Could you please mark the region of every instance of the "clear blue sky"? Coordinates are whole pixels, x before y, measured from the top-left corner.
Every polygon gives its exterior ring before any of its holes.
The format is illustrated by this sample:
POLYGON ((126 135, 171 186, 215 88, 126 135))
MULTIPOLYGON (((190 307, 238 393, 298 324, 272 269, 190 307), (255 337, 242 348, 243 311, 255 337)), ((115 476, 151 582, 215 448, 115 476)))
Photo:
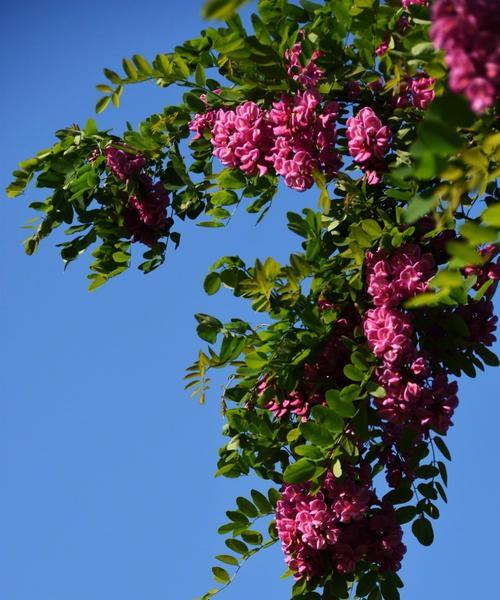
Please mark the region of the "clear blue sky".
MULTIPOLYGON (((19 227, 32 216, 26 204, 42 197, 33 189, 24 198, 1 201, 1 276, 0 295, 2 390, 0 405, 0 598, 7 600, 190 600, 212 586, 210 575, 211 557, 225 548, 216 531, 233 499, 257 482, 214 479, 216 449, 223 442, 218 399, 221 381, 216 381, 207 406, 199 407, 183 390, 182 375, 199 347, 192 314, 200 311, 227 317, 247 314, 248 307, 223 294, 207 299, 200 284, 210 264, 221 254, 239 253, 247 259, 272 255, 283 261, 298 242, 284 227, 284 212, 315 204, 315 197, 283 192, 266 220, 256 228, 252 218, 242 213, 226 231, 184 227, 181 249, 172 252, 163 268, 146 277, 133 270, 90 295, 86 290, 86 260, 64 272, 52 243, 45 244, 33 258, 24 257, 21 242, 27 233, 19 227)), ((32 0, 2 4, 0 9, 2 64, 0 183, 3 190, 16 163, 52 143, 54 129, 91 117, 103 66, 118 68, 122 57, 138 52, 150 57, 196 35, 203 25, 199 17, 200 0, 85 0, 32 0)), ((497 438, 499 416, 498 375, 492 370, 474 381, 461 381, 461 403, 448 439, 455 459, 450 468, 449 507, 442 506, 433 548, 423 549, 407 535, 408 550, 402 575, 406 582, 402 600, 463 600, 494 596, 498 551, 500 493, 497 438)), ((234 585, 220 597, 230 600, 287 600, 290 581, 278 580, 285 567, 278 547, 249 562, 234 585)), ((98 124, 121 132, 126 119, 133 123, 176 99, 177 90, 162 91, 152 85, 126 90, 121 110, 110 109, 98 118, 98 124)))

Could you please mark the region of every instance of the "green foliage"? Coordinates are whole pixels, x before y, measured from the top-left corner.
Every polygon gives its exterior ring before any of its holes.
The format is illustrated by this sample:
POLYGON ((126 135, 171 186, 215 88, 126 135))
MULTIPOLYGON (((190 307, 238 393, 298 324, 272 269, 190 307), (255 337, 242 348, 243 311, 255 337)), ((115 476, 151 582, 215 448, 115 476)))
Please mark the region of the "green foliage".
MULTIPOLYGON (((150 60, 138 54, 124 59, 119 70, 105 69, 96 111, 119 106, 126 86, 150 81, 163 88, 174 84, 184 89, 178 103, 146 118, 135 130, 129 123, 121 136, 100 130, 94 120, 57 131, 54 145, 18 165, 6 196, 16 198, 31 184, 45 191, 46 198, 30 205, 41 215, 25 245, 28 255, 55 230, 63 226, 67 241, 58 244, 65 267, 88 249, 94 258, 90 268, 90 290, 125 271, 134 260, 133 238, 124 221, 130 198, 139 191, 133 177, 121 182, 107 166, 105 151, 112 146, 145 158, 144 175, 162 184, 170 196, 170 217, 212 228, 227 226, 239 205, 262 220, 278 192, 278 177, 270 172, 259 176, 214 164, 209 131, 194 140, 188 126, 194 116, 207 110, 234 107, 249 99, 267 110, 284 94, 294 96, 301 86, 287 74, 285 53, 301 38, 305 62, 319 48, 318 66, 326 72, 318 87, 325 102, 340 101, 337 148, 344 158, 349 155, 346 134, 347 118, 361 106, 373 106, 394 136, 381 183, 370 186, 350 159, 337 174, 313 173, 320 206, 287 213, 288 227, 301 241, 283 265, 270 257, 247 264, 237 256, 224 256, 212 265, 202 285, 209 296, 224 290, 250 302, 261 326, 234 317, 225 323, 203 312, 196 315, 198 337, 207 345, 188 369, 185 388, 203 404, 209 389, 211 369, 231 370, 222 398, 225 442, 219 452, 216 475, 233 479, 253 473, 273 485, 266 494, 256 490, 238 498, 218 532, 226 537, 224 551, 211 571, 218 586, 201 597, 208 600, 230 584, 246 559, 278 541, 273 517, 283 483, 306 484, 312 494, 320 489, 329 471, 337 480, 363 460, 373 465, 375 476, 385 467, 378 458, 386 443, 377 403, 388 395, 375 376, 379 362, 369 349, 361 324, 366 311, 372 308, 366 289, 366 256, 379 249, 389 254, 415 240, 433 255, 439 267, 426 292, 409 299, 404 306, 417 330, 432 332, 419 334, 419 349, 439 350, 443 366, 456 377, 499 364, 499 360, 483 342, 474 342, 460 311, 493 294, 493 281, 481 282, 475 271, 489 260, 480 246, 499 243, 500 219, 498 192, 500 135, 494 110, 479 117, 472 113, 465 99, 448 91, 446 64, 428 39, 429 16, 427 7, 411 6, 408 31, 398 27, 403 11, 399 2, 328 0, 322 3, 308 1, 260 0, 249 32, 236 12, 245 0, 210 0, 203 9, 206 17, 226 21, 217 28, 208 26, 198 37, 150 60), (305 370, 317 361, 348 305, 358 323, 351 336, 342 336, 347 358, 340 372, 324 382, 324 397, 305 417, 292 413, 275 417, 269 407, 299 390, 305 370), (425 112, 415 107, 393 107, 407 80, 423 71, 435 78, 436 97, 425 112), (377 59, 374 51, 387 36, 389 51, 377 59), (360 84, 360 96, 352 101, 347 86, 360 84), (381 77, 384 85, 378 94, 369 90, 381 77), (430 325, 445 333, 437 341, 430 325)), ((452 459, 441 430, 419 439, 409 427, 401 436, 401 453, 410 455, 409 470, 382 499, 395 508, 396 521, 409 526, 420 543, 430 545, 434 538, 432 520, 438 519, 440 499, 446 502, 447 470, 444 461, 452 459)), ((324 578, 297 580, 291 590, 292 598, 303 600, 348 598, 354 590, 357 598, 397 600, 402 583, 395 573, 383 572, 364 559, 353 574, 328 573, 324 578)), ((145 252, 139 268, 146 274, 164 263, 167 250, 179 245, 180 235, 169 227, 145 252)))

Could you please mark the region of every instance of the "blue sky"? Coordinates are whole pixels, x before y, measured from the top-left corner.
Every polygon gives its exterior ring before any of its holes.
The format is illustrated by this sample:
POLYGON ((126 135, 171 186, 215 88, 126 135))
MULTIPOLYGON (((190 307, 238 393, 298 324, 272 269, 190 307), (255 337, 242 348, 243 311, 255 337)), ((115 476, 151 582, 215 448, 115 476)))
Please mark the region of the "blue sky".
MULTIPOLYGON (((210 264, 221 255, 237 253, 249 260, 270 255, 283 260, 299 243, 284 227, 284 212, 316 204, 315 196, 283 191, 265 221, 256 227, 253 218, 241 213, 226 231, 184 226, 181 249, 171 253, 162 269, 146 277, 134 269, 91 294, 86 291, 86 261, 80 261, 65 272, 52 242, 46 243, 33 258, 24 256, 21 243, 27 233, 19 227, 32 216, 27 203, 41 198, 40 191, 32 190, 23 198, 2 201, 0 313, 2 377, 0 411, 0 597, 10 600, 190 600, 211 587, 211 557, 225 548, 216 530, 233 498, 261 482, 213 478, 222 425, 218 398, 222 379, 217 379, 206 406, 200 407, 183 390, 182 376, 201 345, 195 334, 194 312, 207 312, 223 318, 248 315, 248 307, 223 293, 207 298, 201 284, 210 264)), ((103 81, 102 67, 118 68, 122 57, 140 53, 150 57, 196 35, 203 25, 199 16, 200 0, 171 1, 89 0, 82 2, 29 0, 0 7, 3 93, 0 97, 2 131, 0 183, 3 190, 16 163, 53 142, 53 130, 91 117, 97 94, 93 85, 103 81)), ((498 375, 491 370, 477 379, 461 381, 461 404, 448 440, 455 459, 450 467, 449 507, 442 506, 433 548, 423 549, 407 535, 408 550, 402 575, 406 583, 403 600, 489 597, 498 554, 500 490, 497 474, 498 375)), ((285 568, 278 547, 249 562, 234 585, 219 597, 231 600, 287 600, 290 582, 278 579, 285 568)), ((122 131, 126 119, 134 123, 166 104, 175 102, 179 92, 144 85, 125 90, 121 110, 110 109, 98 118, 98 125, 122 131)))

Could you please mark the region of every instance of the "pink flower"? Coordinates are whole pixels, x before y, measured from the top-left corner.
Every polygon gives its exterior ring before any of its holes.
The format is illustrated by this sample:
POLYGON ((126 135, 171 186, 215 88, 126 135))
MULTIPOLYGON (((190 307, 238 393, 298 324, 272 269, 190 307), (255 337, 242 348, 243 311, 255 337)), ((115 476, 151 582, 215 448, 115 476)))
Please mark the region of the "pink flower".
POLYGON ((153 183, 149 177, 142 175, 140 178, 140 192, 130 196, 128 205, 124 212, 124 219, 125 225, 134 242, 139 241, 149 246, 153 246, 161 236, 166 234, 171 224, 171 220, 167 216, 166 210, 169 204, 169 199, 166 190, 161 182, 153 183))
POLYGON ((109 146, 104 151, 106 158, 107 166, 118 179, 125 182, 126 181, 139 172, 146 163, 146 159, 136 154, 127 151, 125 145, 123 149, 113 146, 109 146))
POLYGON ((296 93, 295 98, 284 97, 279 102, 275 102, 268 114, 268 121, 272 129, 274 141, 267 158, 273 166, 277 174, 283 176, 287 186, 298 191, 309 189, 314 183, 313 172, 316 170, 324 172, 331 176, 336 172, 340 163, 335 147, 336 135, 336 120, 338 116, 339 107, 336 102, 330 102, 321 109, 321 97, 318 91, 311 90, 296 93))
POLYGON ((367 311, 363 324, 364 332, 370 348, 377 357, 382 358, 388 364, 396 364, 402 361, 412 348, 412 342, 413 328, 410 317, 399 309, 383 306, 381 307, 367 311))
POLYGON ((430 3, 429 2, 428 0, 402 0, 402 4, 405 9, 408 9, 410 5, 421 5, 426 6, 430 3))
POLYGON ((355 117, 352 117, 347 120, 347 135, 349 152, 354 159, 363 169, 368 171, 371 182, 377 183, 377 173, 383 165, 383 158, 389 149, 391 137, 390 131, 387 126, 383 126, 380 120, 371 108, 366 107, 361 109, 355 117))
MULTIPOLYGON (((302 85, 306 88, 315 88, 320 80, 325 72, 316 65, 316 61, 322 54, 318 51, 313 52, 310 61, 303 67, 300 61, 300 57, 302 54, 302 41, 297 41, 291 50, 285 50, 285 60, 287 64, 287 72, 289 77, 302 85)), ((304 32, 301 30, 301 40, 304 38, 304 32)))
POLYGON ((216 114, 212 130, 212 144, 214 148, 213 154, 226 166, 240 168, 246 175, 253 175, 257 173, 264 175, 269 167, 269 163, 265 157, 271 142, 271 131, 263 112, 255 102, 248 101, 237 107, 235 111, 219 109, 216 114))
POLYGON ((355 467, 345 464, 343 478, 337 479, 329 472, 320 491, 312 495, 307 484, 300 485, 284 484, 282 495, 276 506, 276 526, 288 566, 298 579, 304 577, 308 579, 314 576, 327 574, 334 569, 340 573, 351 573, 362 559, 367 559, 384 569, 397 570, 406 549, 402 543, 402 530, 398 524, 393 509, 379 502, 372 488, 372 474, 370 468, 366 469, 366 465, 355 467))
POLYGON ((375 54, 380 57, 386 54, 389 48, 389 37, 386 37, 375 50, 375 54))
POLYGON ((500 12, 498 2, 490 0, 435 0, 432 7, 432 18, 431 37, 436 47, 444 51, 450 71, 449 84, 452 91, 463 94, 469 99, 472 109, 480 114, 493 105, 500 92, 500 45, 498 41, 498 32, 500 28, 500 12))
POLYGON ((422 109, 426 109, 429 104, 434 100, 435 94, 433 86, 436 81, 432 78, 421 76, 423 77, 416 78, 411 81, 409 88, 412 104, 416 107, 422 109))

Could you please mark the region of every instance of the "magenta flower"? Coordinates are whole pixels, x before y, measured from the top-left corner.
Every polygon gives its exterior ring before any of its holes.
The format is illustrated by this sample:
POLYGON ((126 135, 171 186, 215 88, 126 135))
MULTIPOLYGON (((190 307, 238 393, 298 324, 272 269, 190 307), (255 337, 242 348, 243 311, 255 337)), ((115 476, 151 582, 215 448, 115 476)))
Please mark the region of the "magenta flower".
POLYGON ((124 182, 126 181, 138 173, 146 163, 146 159, 136 154, 129 152, 125 149, 118 148, 114 146, 109 146, 104 151, 106 158, 107 166, 118 179, 124 182))
POLYGON ((161 236, 166 234, 171 224, 170 220, 167 216, 167 208, 169 204, 169 199, 166 190, 161 182, 153 183, 149 177, 142 175, 140 178, 140 192, 130 196, 128 205, 124 212, 124 219, 125 225, 134 242, 139 241, 149 246, 153 246, 161 236))
POLYGON ((263 175, 267 172, 269 165, 266 155, 269 150, 271 142, 271 130, 266 120, 265 115, 258 105, 248 100, 234 110, 217 110, 212 130, 212 137, 211 141, 214 148, 214 155, 226 166, 240 168, 245 174, 250 175, 258 174, 263 175))
POLYGON ((435 99, 434 85, 435 81, 433 78, 423 76, 418 78, 412 79, 408 89, 411 99, 412 104, 417 108, 424 109, 435 99))
MULTIPOLYGON (((306 88, 315 88, 325 72, 316 65, 316 61, 322 54, 318 51, 313 52, 310 60, 304 67, 299 60, 302 53, 302 41, 298 41, 290 50, 285 50, 285 58, 288 76, 302 85, 306 88)), ((305 33, 301 32, 302 39, 305 33)))
POLYGON ((386 54, 389 48, 389 37, 386 37, 375 50, 375 54, 380 57, 386 54))
POLYGON ((463 94, 468 98, 472 108, 477 113, 481 113, 493 105, 500 92, 500 45, 498 41, 498 31, 500 31, 500 13, 498 1, 486 0, 436 0, 432 7, 432 20, 431 37, 436 47, 444 51, 449 70, 449 84, 452 91, 463 94))
POLYGON ((336 121, 340 107, 334 101, 321 108, 321 95, 312 89, 302 92, 298 92, 294 98, 284 97, 279 102, 275 102, 268 114, 268 120, 272 128, 274 142, 267 157, 278 175, 283 176, 287 186, 298 191, 309 189, 314 183, 313 172, 316 170, 324 172, 330 176, 336 172, 340 165, 338 154, 335 149, 336 135, 336 121))
POLYGON ((379 179, 378 171, 383 167, 383 158, 389 149, 391 137, 390 129, 386 126, 383 126, 379 118, 371 108, 365 107, 360 110, 355 117, 352 117, 347 120, 347 135, 349 152, 354 159, 367 174, 368 179, 371 184, 378 183, 379 179))
POLYGON ((429 0, 402 0, 402 4, 405 9, 407 9, 412 5, 421 5, 426 6, 429 4, 429 0))
POLYGON ((395 571, 399 569, 401 560, 406 550, 402 542, 402 531, 396 519, 394 510, 380 503, 372 489, 372 470, 365 465, 355 468, 347 464, 343 466, 344 473, 340 480, 328 473, 321 490, 314 495, 310 493, 308 485, 284 485, 281 498, 276 505, 276 525, 287 563, 297 579, 304 577, 309 578, 335 570, 340 573, 352 573, 360 561, 366 559, 384 569, 395 571))

